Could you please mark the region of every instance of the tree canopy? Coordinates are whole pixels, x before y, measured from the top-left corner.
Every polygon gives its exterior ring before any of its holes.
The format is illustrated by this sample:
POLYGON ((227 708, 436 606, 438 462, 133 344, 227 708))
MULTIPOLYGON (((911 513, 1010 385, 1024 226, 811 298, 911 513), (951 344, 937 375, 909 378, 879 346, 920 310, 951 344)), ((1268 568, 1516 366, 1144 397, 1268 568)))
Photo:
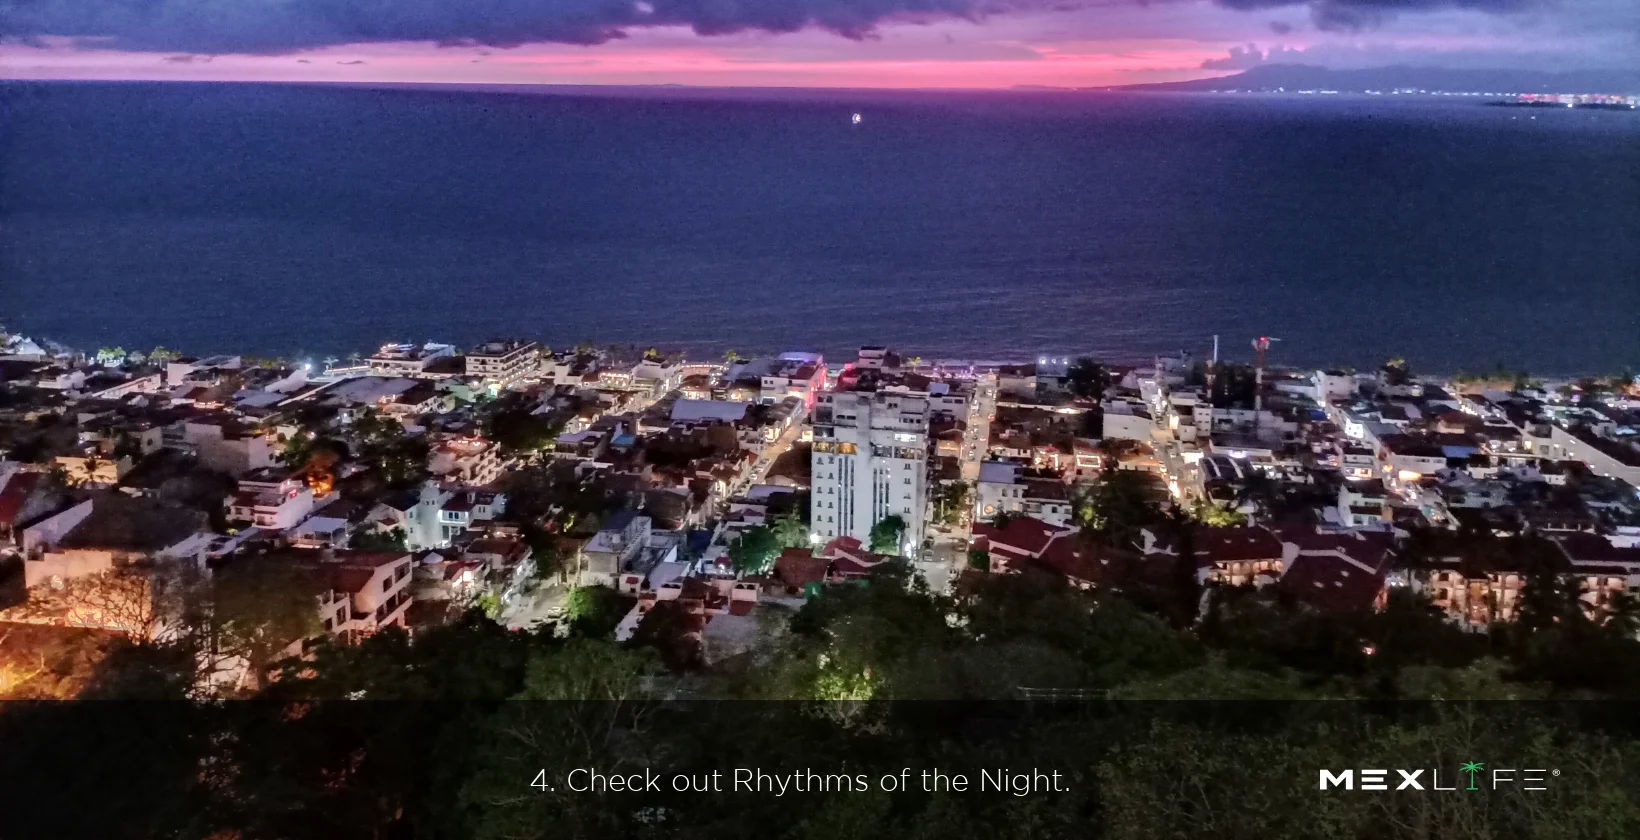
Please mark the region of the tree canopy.
POLYGON ((869 548, 873 553, 900 555, 904 553, 902 542, 907 527, 904 519, 898 515, 889 515, 875 523, 870 530, 869 548))
POLYGON ((769 569, 780 552, 782 547, 781 541, 774 530, 764 525, 759 525, 744 530, 728 550, 729 555, 736 571, 748 575, 762 574, 769 569))
POLYGON ((389 486, 401 487, 417 483, 425 477, 428 445, 423 436, 410 436, 401 422, 372 410, 367 410, 354 420, 348 430, 350 439, 355 445, 355 452, 359 460, 378 473, 389 486))
POLYGON ((1102 397, 1105 391, 1110 387, 1111 379, 1108 369, 1090 357, 1078 357, 1067 369, 1068 388, 1075 396, 1096 400, 1102 397))
MULTIPOLYGON (((1182 625, 1118 586, 1085 592, 1044 571, 965 576, 955 595, 929 592, 904 560, 883 564, 860 584, 834 586, 771 619, 781 626, 754 655, 708 666, 692 639, 698 625, 682 604, 655 605, 627 644, 609 638, 632 602, 601 586, 572 593, 568 634, 509 631, 475 614, 413 636, 388 630, 350 646, 318 642, 242 704, 192 699, 185 688, 192 658, 161 642, 126 642, 94 664, 81 704, 0 704, 0 778, 8 783, 7 837, 89 837, 113 824, 131 836, 585 838, 725 837, 1094 838, 1310 838, 1624 840, 1640 835, 1640 734, 1618 701, 1640 695, 1640 647, 1630 621, 1585 613, 1571 589, 1533 578, 1522 595, 1522 621, 1481 634, 1458 629, 1419 595, 1396 587, 1380 612, 1320 613, 1274 591, 1219 587, 1201 621, 1182 625), (1438 768, 1445 787, 1466 761, 1492 768, 1556 768, 1543 789, 1403 790, 1384 795, 1316 789, 1319 768, 1438 768), (665 780, 739 768, 867 776, 868 790, 781 796, 675 790, 665 780), (1030 768, 1061 773, 1062 790, 1029 795, 921 790, 916 774, 935 767, 975 779, 981 769, 1030 768), (567 773, 592 766, 605 773, 657 773, 662 789, 640 795, 568 789, 567 773), (875 781, 911 767, 912 789, 886 793, 875 781)), ((247 614, 245 628, 279 626, 279 609, 232 602, 223 588, 214 606, 247 614)), ((247 595, 280 583, 247 566, 233 585, 247 595)), ((1487 545, 1529 559, 1531 543, 1487 545)), ((1182 511, 1155 527, 1189 526, 1182 511)))
POLYGON ((535 414, 532 408, 520 395, 509 392, 487 407, 484 427, 486 436, 509 453, 533 454, 552 449, 564 427, 563 421, 548 414, 535 414))

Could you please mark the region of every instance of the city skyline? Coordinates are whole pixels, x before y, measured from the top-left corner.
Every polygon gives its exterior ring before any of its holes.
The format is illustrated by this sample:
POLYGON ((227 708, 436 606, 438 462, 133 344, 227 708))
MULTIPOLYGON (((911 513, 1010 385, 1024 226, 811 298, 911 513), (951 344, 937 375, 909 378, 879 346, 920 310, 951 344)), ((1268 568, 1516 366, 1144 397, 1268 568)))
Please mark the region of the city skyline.
POLYGON ((710 7, 697 3, 569 4, 502 3, 477 14, 461 8, 357 8, 292 4, 272 10, 232 0, 190 4, 169 0, 136 17, 106 0, 75 0, 45 7, 8 0, 0 4, 0 78, 19 79, 511 83, 926 88, 999 88, 1019 85, 1102 86, 1214 77, 1269 63, 1299 63, 1338 68, 1402 65, 1549 70, 1640 68, 1640 9, 1618 0, 1574 4, 1549 0, 1332 0, 1309 4, 1267 0, 1199 0, 1146 4, 1132 3, 945 0, 775 3, 759 0, 710 7))

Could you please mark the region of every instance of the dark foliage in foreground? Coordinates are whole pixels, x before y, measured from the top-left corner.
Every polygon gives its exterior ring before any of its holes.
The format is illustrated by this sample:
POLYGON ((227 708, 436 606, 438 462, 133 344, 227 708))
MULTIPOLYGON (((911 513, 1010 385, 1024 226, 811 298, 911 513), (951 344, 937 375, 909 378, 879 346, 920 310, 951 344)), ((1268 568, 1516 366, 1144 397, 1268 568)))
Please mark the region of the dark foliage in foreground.
POLYGON ((383 633, 354 648, 322 647, 247 701, 211 704, 187 699, 186 662, 171 661, 163 648, 132 646, 107 656, 77 703, 12 704, 0 711, 0 779, 8 799, 4 837, 285 838, 710 838, 1374 838, 1598 840, 1640 837, 1640 740, 1632 704, 1640 650, 1628 629, 1581 622, 1549 589, 1531 593, 1539 619, 1488 635, 1462 633, 1415 599, 1396 596, 1382 613, 1318 616, 1257 592, 1221 592, 1202 621, 1185 630, 1114 593, 1088 594, 1040 576, 979 577, 958 600, 929 595, 897 568, 862 586, 838 587, 813 600, 761 651, 703 670, 658 620, 625 647, 579 632, 564 638, 508 632, 477 616, 415 638, 383 633), (1470 760, 1495 768, 1554 768, 1547 791, 1345 793, 1316 790, 1321 768, 1438 768, 1448 782, 1470 760), (735 768, 866 777, 868 791, 781 794, 733 790, 735 768), (573 768, 660 776, 656 793, 573 793, 565 780, 573 768), (1020 796, 977 790, 981 770, 1060 772, 1062 791, 1020 796), (936 768, 970 778, 967 792, 924 792, 919 774, 936 768), (718 771, 720 792, 672 791, 674 775, 701 786, 718 771), (882 792, 879 778, 909 770, 910 791, 882 792))

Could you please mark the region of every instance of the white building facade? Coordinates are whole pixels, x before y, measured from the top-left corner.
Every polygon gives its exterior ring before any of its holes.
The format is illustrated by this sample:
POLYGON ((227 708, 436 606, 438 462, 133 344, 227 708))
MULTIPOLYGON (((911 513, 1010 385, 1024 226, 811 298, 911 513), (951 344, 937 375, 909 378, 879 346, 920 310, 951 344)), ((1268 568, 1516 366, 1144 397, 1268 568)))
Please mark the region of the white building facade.
POLYGON ((466 375, 481 378, 486 385, 505 387, 520 379, 537 374, 540 368, 541 348, 535 341, 491 341, 472 349, 464 357, 466 375))
POLYGON ((872 526, 888 516, 901 516, 906 524, 900 552, 911 557, 922 543, 925 525, 928 457, 929 401, 925 394, 905 392, 856 392, 822 393, 813 417, 811 532, 825 540, 848 535, 869 544, 872 526))

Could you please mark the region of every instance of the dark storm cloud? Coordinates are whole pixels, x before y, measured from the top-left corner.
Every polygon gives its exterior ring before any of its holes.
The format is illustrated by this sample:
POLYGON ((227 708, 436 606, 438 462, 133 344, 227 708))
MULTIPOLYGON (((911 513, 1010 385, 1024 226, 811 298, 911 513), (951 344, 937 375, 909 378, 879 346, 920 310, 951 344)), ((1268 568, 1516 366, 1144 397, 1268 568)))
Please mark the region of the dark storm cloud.
POLYGON ((102 39, 100 46, 141 51, 277 54, 338 44, 395 41, 510 47, 536 42, 593 45, 624 37, 627 29, 653 25, 687 25, 704 36, 751 30, 787 32, 814 27, 852 38, 867 37, 879 22, 898 16, 977 18, 989 13, 1046 6, 1036 0, 386 0, 140 0, 0 0, 0 36, 14 38, 53 35, 102 39))
POLYGON ((1552 5, 1556 0, 1311 0, 1301 3, 1290 0, 1213 0, 1217 5, 1244 11, 1266 10, 1307 4, 1317 28, 1333 30, 1359 30, 1374 27, 1401 13, 1424 12, 1455 9, 1504 14, 1552 5))
MULTIPOLYGON (((1010 12, 1078 9, 1123 4, 1131 0, 0 0, 0 36, 17 41, 47 35, 94 38, 98 47, 153 52, 278 54, 341 44, 396 41, 432 42, 446 46, 510 47, 540 42, 594 45, 621 38, 633 27, 682 24, 705 36, 753 30, 781 33, 816 27, 855 39, 869 37, 877 25, 890 19, 978 19, 1010 12)), ((1212 0, 1222 7, 1252 11, 1308 4, 1319 26, 1356 29, 1396 13, 1453 8, 1506 12, 1534 4, 1534 0, 1212 0)))
POLYGON ((1278 35, 1289 35, 1294 29, 1293 25, 1280 21, 1274 21, 1269 24, 1271 31, 1278 35))

